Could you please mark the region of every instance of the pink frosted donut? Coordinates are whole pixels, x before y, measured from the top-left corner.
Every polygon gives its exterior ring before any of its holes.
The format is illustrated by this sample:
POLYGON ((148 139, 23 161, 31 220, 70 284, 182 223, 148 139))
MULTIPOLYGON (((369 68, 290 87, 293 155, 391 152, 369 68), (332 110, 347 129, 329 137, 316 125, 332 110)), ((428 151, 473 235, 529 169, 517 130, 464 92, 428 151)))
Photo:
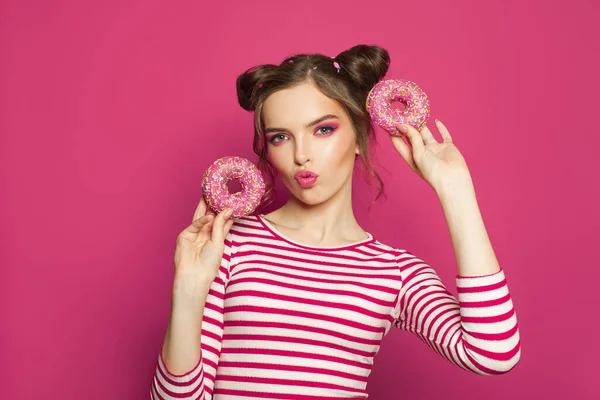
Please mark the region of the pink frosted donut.
POLYGON ((256 166, 250 160, 240 157, 234 156, 232 157, 224 157, 217 160, 205 171, 202 183, 202 194, 209 207, 217 214, 227 208, 233 208, 232 218, 237 218, 251 214, 259 204, 265 192, 265 184, 262 175, 256 166), (232 194, 230 193, 227 184, 232 179, 238 180, 242 187, 242 191, 232 194))
POLYGON ((419 130, 424 126, 430 114, 429 102, 426 94, 413 82, 399 79, 397 80, 384 80, 377 83, 372 89, 367 97, 366 107, 374 122, 393 135, 400 135, 396 128, 400 124, 405 124, 410 125, 419 130), (396 109, 391 106, 393 101, 401 101, 405 106, 404 110, 396 109))

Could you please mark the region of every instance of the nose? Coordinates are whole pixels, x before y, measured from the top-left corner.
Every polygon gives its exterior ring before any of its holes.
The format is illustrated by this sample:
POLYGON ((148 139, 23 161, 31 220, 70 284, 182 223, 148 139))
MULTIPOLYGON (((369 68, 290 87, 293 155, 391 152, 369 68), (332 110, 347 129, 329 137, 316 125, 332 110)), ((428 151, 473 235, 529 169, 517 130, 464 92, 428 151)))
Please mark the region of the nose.
POLYGON ((308 142, 304 138, 296 141, 295 145, 294 154, 294 160, 297 165, 303 165, 307 163, 310 159, 310 147, 308 142))

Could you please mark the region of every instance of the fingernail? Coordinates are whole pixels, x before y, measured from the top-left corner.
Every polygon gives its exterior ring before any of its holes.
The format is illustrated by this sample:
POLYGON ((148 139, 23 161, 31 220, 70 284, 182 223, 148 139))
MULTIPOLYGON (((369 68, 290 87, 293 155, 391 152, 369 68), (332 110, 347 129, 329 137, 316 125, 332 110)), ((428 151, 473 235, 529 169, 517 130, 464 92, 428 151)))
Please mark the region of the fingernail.
POLYGON ((408 132, 408 128, 404 125, 403 124, 399 126, 399 130, 404 133, 407 133, 408 132))
POLYGON ((233 211, 234 210, 230 209, 224 214, 224 218, 227 219, 229 219, 233 213, 233 211))

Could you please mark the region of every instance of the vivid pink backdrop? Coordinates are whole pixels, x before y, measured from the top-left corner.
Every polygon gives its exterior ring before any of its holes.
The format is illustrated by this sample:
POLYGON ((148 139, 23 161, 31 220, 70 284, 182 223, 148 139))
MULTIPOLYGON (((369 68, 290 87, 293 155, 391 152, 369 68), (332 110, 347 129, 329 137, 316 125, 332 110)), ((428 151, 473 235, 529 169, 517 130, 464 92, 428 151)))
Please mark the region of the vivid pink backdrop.
MULTIPOLYGON (((0 2, 0 285, 2 324, 0 331, 0 399, 145 399, 168 318, 175 237, 190 221, 200 195, 201 174, 214 159, 226 155, 241 155, 256 161, 251 149, 252 117, 237 105, 234 78, 246 68, 265 61, 275 63, 296 52, 320 52, 332 56, 358 43, 379 44, 389 49, 392 60, 389 76, 415 80, 431 98, 432 116, 446 122, 471 169, 484 219, 497 255, 506 272, 521 327, 522 360, 510 374, 491 378, 467 373, 448 363, 411 334, 393 329, 384 342, 369 383, 370 399, 589 399, 598 396, 598 227, 598 82, 598 2, 586 1, 397 1, 257 1, 245 2, 159 1, 44 1, 4 0, 0 2)), ((454 293, 455 260, 445 220, 435 193, 408 168, 380 130, 376 160, 387 186, 388 200, 366 209, 376 192, 357 175, 355 208, 359 221, 381 241, 413 252, 434 266, 454 293)))

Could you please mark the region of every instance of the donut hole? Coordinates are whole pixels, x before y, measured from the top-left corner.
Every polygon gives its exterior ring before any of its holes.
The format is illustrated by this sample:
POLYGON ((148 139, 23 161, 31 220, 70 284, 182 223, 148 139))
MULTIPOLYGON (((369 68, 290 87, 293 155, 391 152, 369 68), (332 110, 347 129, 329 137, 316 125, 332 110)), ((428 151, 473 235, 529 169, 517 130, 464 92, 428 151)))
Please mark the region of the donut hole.
POLYGON ((238 180, 236 179, 230 179, 227 183, 227 187, 230 194, 234 194, 242 191, 243 190, 242 186, 238 180))
POLYGON ((406 104, 400 100, 393 100, 391 103, 391 108, 400 110, 401 111, 405 111, 406 109, 406 104))

